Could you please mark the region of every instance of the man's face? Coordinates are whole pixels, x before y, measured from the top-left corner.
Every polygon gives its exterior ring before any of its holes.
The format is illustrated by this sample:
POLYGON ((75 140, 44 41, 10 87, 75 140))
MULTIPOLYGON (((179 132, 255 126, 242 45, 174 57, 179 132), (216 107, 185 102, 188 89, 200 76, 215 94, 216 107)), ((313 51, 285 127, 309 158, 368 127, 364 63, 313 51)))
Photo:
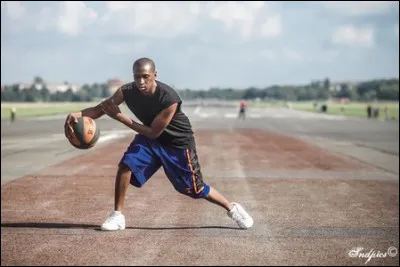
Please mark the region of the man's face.
POLYGON ((137 87, 141 93, 145 95, 149 95, 152 94, 152 90, 154 82, 156 78, 156 72, 152 70, 152 69, 151 65, 147 64, 143 66, 134 67, 133 70, 134 81, 137 87))

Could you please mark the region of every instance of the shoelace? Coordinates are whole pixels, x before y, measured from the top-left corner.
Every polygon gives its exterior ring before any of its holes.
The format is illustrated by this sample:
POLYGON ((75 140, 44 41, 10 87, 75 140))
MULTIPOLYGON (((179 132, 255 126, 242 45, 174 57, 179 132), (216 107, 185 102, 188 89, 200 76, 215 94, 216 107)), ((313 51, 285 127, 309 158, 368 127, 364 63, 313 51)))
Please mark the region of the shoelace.
POLYGON ((233 214, 233 217, 236 219, 241 219, 245 220, 246 218, 240 213, 238 208, 236 207, 235 206, 236 210, 233 214))

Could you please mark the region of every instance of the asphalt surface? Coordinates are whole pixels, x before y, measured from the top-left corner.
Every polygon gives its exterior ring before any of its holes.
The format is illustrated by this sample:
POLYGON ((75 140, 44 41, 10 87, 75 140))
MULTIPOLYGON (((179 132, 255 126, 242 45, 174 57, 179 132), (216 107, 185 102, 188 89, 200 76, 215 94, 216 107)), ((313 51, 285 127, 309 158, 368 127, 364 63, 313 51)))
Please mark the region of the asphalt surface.
POLYGON ((237 110, 231 107, 188 107, 184 108, 194 127, 204 179, 227 197, 242 204, 254 218, 254 227, 248 230, 239 230, 220 208, 200 200, 192 200, 176 193, 160 170, 141 190, 130 188, 125 205, 127 224, 126 231, 106 233, 97 230, 113 205, 113 186, 117 162, 134 134, 118 123, 105 117, 97 120, 102 134, 99 143, 89 151, 81 151, 71 147, 62 134, 64 116, 18 121, 12 124, 2 120, 1 131, 2 182, 1 227, 2 240, 1 265, 187 265, 302 265, 360 265, 365 263, 375 265, 399 265, 399 225, 398 185, 399 177, 399 123, 347 118, 281 109, 250 109, 246 121, 236 120, 237 110))
MULTIPOLYGON (((399 122, 358 119, 296 111, 285 109, 250 109, 247 120, 241 122, 236 119, 237 109, 229 107, 189 107, 183 109, 189 117, 195 129, 260 129, 284 134, 303 139, 314 144, 328 149, 335 153, 339 153, 365 161, 391 173, 399 174, 399 122)), ((77 150, 69 145, 62 132, 65 116, 53 116, 37 119, 19 120, 12 124, 7 121, 1 121, 1 152, 2 156, 1 183, 35 172, 61 161, 87 152, 77 150)), ((124 126, 106 117, 99 118, 102 133, 99 145, 107 144, 117 137, 129 136, 132 132, 124 126)), ((128 110, 124 109, 125 113, 133 116, 128 110)))

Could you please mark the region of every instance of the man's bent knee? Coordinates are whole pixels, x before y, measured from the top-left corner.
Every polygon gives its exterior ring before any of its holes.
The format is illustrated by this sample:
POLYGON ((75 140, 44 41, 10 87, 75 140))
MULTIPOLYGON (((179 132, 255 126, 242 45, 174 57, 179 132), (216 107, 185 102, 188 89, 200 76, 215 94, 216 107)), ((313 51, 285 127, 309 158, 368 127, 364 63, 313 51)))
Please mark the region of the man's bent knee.
POLYGON ((118 166, 118 174, 120 175, 124 174, 128 172, 131 172, 130 168, 125 164, 124 163, 120 163, 118 166))
POLYGON ((125 175, 129 175, 130 177, 130 184, 135 187, 140 188, 142 187, 142 183, 139 182, 134 173, 126 164, 121 162, 118 166, 118 175, 120 176, 125 175))

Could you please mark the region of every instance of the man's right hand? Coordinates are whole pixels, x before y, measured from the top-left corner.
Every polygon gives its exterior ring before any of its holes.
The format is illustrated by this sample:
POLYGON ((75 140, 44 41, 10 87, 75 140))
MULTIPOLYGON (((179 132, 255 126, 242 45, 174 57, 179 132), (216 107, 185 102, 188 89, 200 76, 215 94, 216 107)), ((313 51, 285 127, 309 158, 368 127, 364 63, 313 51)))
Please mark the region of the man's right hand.
POLYGON ((73 123, 77 123, 78 122, 78 118, 82 115, 79 113, 70 113, 67 117, 64 125, 65 135, 68 139, 70 139, 70 135, 74 133, 73 126, 72 128, 73 123))

